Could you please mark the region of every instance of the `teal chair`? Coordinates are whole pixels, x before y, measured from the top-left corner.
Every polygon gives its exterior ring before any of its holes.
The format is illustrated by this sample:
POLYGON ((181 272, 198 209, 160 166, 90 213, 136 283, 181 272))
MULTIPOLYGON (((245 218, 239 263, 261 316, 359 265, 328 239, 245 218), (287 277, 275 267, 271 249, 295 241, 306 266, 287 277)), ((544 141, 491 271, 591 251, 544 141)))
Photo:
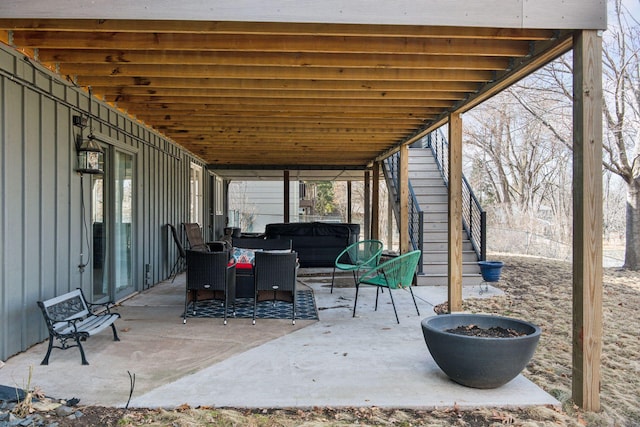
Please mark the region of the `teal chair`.
POLYGON ((336 270, 351 271, 354 277, 354 282, 357 282, 357 276, 360 270, 367 270, 378 264, 383 250, 383 243, 378 240, 362 240, 350 245, 339 254, 336 258, 333 271, 331 289, 331 294, 333 290, 336 270))
POLYGON ((411 288, 421 254, 421 250, 415 250, 391 259, 371 268, 359 277, 356 283, 356 293, 353 312, 353 317, 355 317, 358 294, 360 284, 376 286, 376 296, 375 309, 377 312, 379 290, 388 288, 397 322, 399 324, 399 320, 392 293, 392 289, 404 288, 408 288, 411 294, 418 315, 420 315, 414 294, 411 288))

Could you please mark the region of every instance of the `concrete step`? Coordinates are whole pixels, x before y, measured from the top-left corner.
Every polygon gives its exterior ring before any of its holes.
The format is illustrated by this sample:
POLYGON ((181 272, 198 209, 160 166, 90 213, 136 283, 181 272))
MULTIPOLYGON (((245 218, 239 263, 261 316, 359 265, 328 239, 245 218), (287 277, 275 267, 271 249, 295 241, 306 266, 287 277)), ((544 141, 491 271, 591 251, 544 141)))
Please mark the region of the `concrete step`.
MULTIPOLYGON (((422 275, 418 275, 418 279, 417 282, 418 286, 448 286, 448 276, 445 274, 424 274, 422 275)), ((481 283, 483 282, 481 274, 470 274, 468 275, 463 275, 462 282, 463 286, 478 286, 478 291, 481 283)))

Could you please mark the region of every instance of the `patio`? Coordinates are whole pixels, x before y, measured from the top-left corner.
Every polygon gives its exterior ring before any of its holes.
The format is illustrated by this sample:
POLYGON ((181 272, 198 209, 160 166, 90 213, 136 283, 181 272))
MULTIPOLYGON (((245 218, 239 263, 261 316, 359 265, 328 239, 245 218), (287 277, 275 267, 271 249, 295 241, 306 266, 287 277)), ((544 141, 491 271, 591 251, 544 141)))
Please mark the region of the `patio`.
MULTIPOLYGON (((361 288, 356 319, 351 316, 354 292, 350 276, 342 276, 332 295, 329 291, 331 278, 329 269, 302 269, 298 280, 314 291, 320 321, 297 320, 294 327, 289 320, 259 320, 254 327, 249 319, 231 319, 226 327, 220 319, 190 318, 185 326, 181 320, 184 301, 184 276, 179 276, 173 284, 165 281, 123 302, 117 309, 123 316, 117 325, 122 342, 114 342, 108 332, 91 338, 84 345, 90 365, 82 367, 78 350, 54 350, 48 367, 39 364, 46 350, 46 343, 41 343, 9 359, 0 371, 0 384, 21 387, 27 387, 29 368, 33 367, 31 387, 38 387, 51 397, 60 398, 78 397, 83 405, 126 406, 131 388, 130 374, 136 376, 130 407, 175 407, 179 405, 258 408, 263 407, 364 406, 418 408, 450 407, 456 404, 461 408, 484 407, 518 407, 559 403, 522 375, 499 389, 481 390, 460 386, 446 378, 430 357, 423 339, 419 324, 422 318, 433 315, 432 305, 446 300, 446 287, 419 286, 414 288, 421 315, 416 314, 409 293, 394 293, 401 324, 396 325, 388 295, 383 295, 377 312, 373 311, 375 289, 367 287, 361 288)), ((480 297, 477 287, 464 288, 464 297, 480 297)), ((495 295, 497 288, 481 296, 495 295)))

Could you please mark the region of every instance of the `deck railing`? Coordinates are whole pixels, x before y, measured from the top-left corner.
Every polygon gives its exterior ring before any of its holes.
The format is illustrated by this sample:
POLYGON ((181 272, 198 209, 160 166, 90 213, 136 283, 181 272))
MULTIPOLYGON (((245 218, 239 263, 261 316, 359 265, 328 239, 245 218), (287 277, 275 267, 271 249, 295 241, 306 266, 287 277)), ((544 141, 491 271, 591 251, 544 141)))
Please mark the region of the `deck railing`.
MULTIPOLYGON (((418 265, 418 273, 423 273, 423 258, 422 254, 424 242, 423 237, 424 214, 420 207, 413 189, 409 181, 409 198, 408 209, 409 219, 408 223, 409 229, 409 237, 413 250, 420 250, 421 254, 418 265)), ((384 174, 391 193, 395 201, 393 207, 397 218, 400 216, 398 211, 400 194, 399 187, 399 152, 385 159, 384 174)))
MULTIPOLYGON (((462 180, 462 191, 463 207, 462 205, 463 226, 468 235, 474 250, 480 260, 486 260, 486 214, 472 190, 464 174, 462 180)), ((449 166, 448 145, 448 141, 441 129, 437 130, 429 134, 422 139, 422 147, 431 149, 445 184, 448 186, 449 166)))

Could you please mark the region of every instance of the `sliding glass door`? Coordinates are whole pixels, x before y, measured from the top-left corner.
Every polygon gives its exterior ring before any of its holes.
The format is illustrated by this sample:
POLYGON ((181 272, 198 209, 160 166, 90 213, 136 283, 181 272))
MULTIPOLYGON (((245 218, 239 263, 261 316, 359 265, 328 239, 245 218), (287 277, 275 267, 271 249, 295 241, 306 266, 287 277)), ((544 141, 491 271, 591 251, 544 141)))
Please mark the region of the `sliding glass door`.
POLYGON ((133 155, 116 150, 114 162, 114 201, 113 205, 114 211, 113 219, 114 277, 114 283, 115 299, 118 299, 133 291, 132 250, 133 202, 133 155))
POLYGON ((134 183, 135 175, 133 154, 105 145, 104 175, 93 175, 92 180, 92 193, 91 197, 93 245, 93 302, 100 302, 110 300, 117 300, 133 292, 135 287, 133 271, 133 232, 135 224, 134 195, 134 183))

